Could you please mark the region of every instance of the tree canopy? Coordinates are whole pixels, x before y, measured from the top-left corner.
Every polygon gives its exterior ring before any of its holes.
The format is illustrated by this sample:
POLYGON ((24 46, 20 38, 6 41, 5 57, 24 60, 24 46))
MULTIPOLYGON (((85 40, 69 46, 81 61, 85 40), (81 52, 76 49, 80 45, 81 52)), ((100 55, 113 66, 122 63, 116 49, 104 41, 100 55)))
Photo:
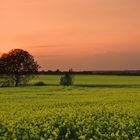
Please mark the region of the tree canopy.
POLYGON ((21 75, 30 74, 37 72, 39 68, 39 66, 36 61, 35 61, 33 56, 26 51, 21 49, 14 49, 8 52, 9 53, 2 54, 1 58, 0 59, 0 73, 3 74, 10 75, 14 76, 15 82, 16 83, 15 86, 19 86, 18 85, 20 81, 20 79, 19 79, 21 75))

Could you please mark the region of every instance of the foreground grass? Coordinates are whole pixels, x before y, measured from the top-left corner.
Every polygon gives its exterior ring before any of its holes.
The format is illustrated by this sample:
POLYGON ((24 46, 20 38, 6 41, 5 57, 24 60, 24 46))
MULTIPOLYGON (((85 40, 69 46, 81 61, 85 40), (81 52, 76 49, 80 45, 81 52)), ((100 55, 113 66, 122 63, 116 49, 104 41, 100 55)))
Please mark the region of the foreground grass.
POLYGON ((135 88, 131 87, 120 88, 102 87, 104 88, 70 87, 47 86, 45 87, 32 87, 10 88, 1 88, 0 91, 0 139, 38 139, 46 140, 49 139, 57 140, 66 139, 82 139, 92 139, 96 140, 102 139, 117 140, 124 139, 128 140, 129 139, 139 140, 140 136, 140 87, 135 88))

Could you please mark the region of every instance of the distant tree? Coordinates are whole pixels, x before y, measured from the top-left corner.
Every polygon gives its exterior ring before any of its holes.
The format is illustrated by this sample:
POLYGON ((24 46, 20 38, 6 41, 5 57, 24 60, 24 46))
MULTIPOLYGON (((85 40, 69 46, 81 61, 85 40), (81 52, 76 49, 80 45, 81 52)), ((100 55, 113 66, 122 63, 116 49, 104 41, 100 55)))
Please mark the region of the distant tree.
POLYGON ((60 79, 60 85, 69 86, 73 85, 73 80, 72 69, 71 69, 63 75, 60 79))
POLYGON ((27 51, 20 49, 14 49, 9 52, 10 53, 2 54, 2 55, 0 59, 0 73, 4 75, 8 75, 6 76, 11 77, 12 81, 13 79, 16 87, 22 82, 26 82, 30 79, 32 74, 38 71, 39 67, 39 66, 36 61, 35 61, 33 56, 28 53, 27 51))

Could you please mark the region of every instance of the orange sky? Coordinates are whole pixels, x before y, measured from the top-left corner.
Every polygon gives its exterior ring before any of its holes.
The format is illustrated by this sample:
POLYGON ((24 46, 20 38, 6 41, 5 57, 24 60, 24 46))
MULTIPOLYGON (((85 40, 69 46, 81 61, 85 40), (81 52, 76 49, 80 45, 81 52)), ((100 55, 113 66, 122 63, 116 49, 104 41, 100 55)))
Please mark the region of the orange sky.
POLYGON ((31 52, 36 58, 44 70, 45 69, 56 69, 58 68, 62 70, 72 68, 75 70, 91 70, 124 69, 140 69, 140 0, 70 0, 0 0, 0 53, 8 51, 13 48, 20 48, 25 49, 31 52))

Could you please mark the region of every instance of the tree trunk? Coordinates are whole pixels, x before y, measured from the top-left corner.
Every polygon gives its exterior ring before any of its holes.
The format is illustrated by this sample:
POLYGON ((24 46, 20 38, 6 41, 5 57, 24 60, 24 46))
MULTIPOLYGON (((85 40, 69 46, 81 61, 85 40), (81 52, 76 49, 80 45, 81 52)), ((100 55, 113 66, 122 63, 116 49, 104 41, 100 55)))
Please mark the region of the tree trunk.
POLYGON ((19 74, 16 74, 15 77, 15 87, 18 87, 19 85, 19 81, 20 83, 19 78, 19 74))

